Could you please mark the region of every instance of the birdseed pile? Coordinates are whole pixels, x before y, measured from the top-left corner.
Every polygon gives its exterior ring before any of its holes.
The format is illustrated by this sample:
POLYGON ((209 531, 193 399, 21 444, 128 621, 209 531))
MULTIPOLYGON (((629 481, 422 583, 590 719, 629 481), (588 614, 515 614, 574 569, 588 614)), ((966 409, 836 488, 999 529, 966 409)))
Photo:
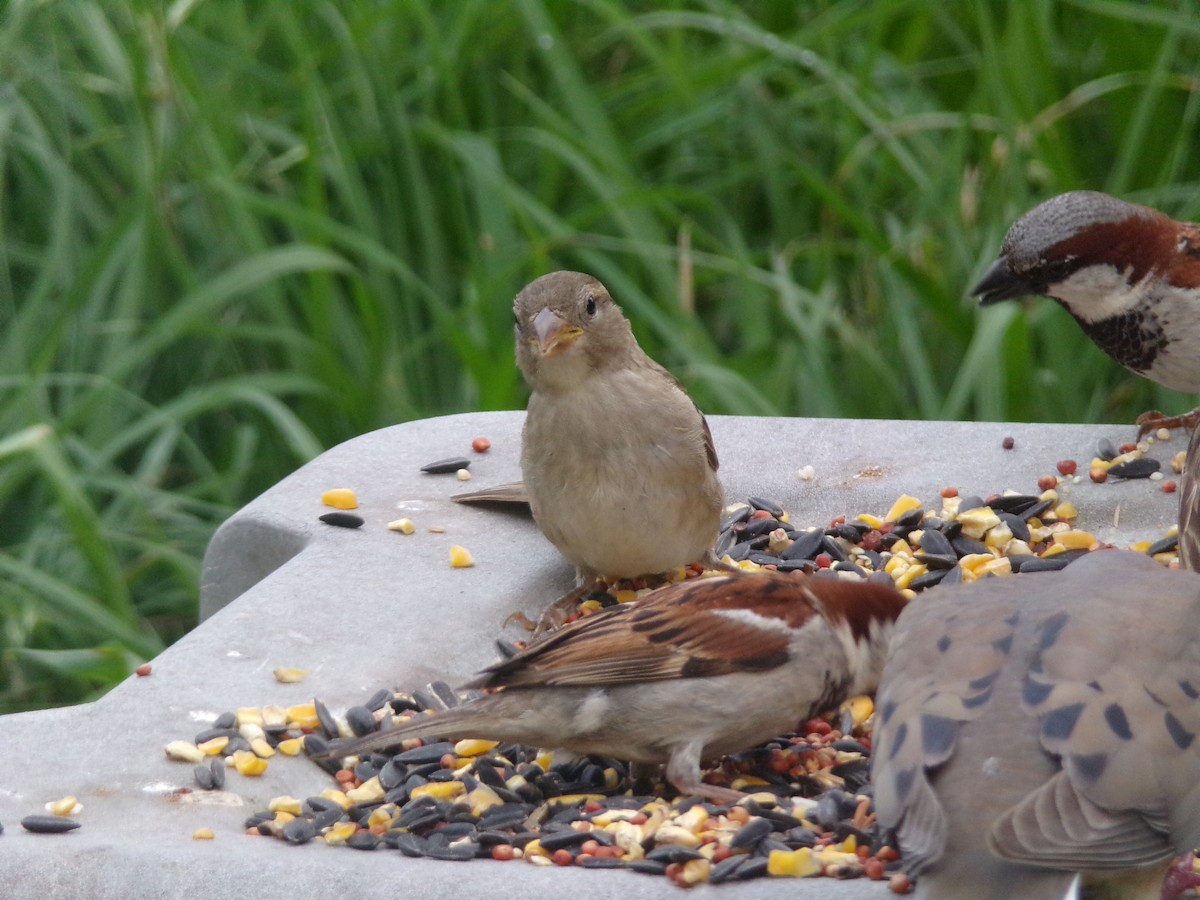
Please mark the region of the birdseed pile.
MULTIPOLYGON (((326 757, 332 739, 370 734, 387 718, 400 720, 453 706, 464 699, 442 683, 409 694, 382 688, 365 704, 334 717, 320 700, 298 706, 243 709, 227 713, 193 740, 172 742, 167 755, 192 762, 199 789, 222 789, 228 767, 247 777, 261 773, 274 755, 308 755, 332 777, 328 790, 309 798, 279 797, 245 821, 246 832, 300 844, 311 842, 443 860, 522 860, 531 864, 625 869, 665 877, 682 886, 777 876, 888 879, 897 893, 909 890, 893 840, 875 824, 869 779, 873 707, 869 697, 855 698, 827 716, 801 723, 797 731, 720 760, 704 780, 748 793, 746 800, 728 806, 680 796, 666 782, 641 778, 620 760, 597 757, 561 759, 539 748, 477 740, 427 742, 412 738, 389 752, 338 760, 326 757)), ((933 585, 1058 569, 1103 544, 1079 524, 1079 512, 1065 494, 1077 476, 1075 462, 1065 459, 1030 492, 1008 490, 987 497, 965 496, 945 487, 931 504, 903 495, 885 513, 838 517, 823 527, 796 527, 780 504, 758 497, 726 507, 717 552, 747 570, 766 568, 821 577, 888 580, 911 597, 933 585)), ((1102 446, 1088 468, 1089 479, 1156 478, 1156 489, 1175 490, 1141 448, 1102 446)), ((701 575, 695 566, 654 580, 622 581, 582 599, 572 619, 638 597, 660 584, 701 575)), ((1133 546, 1167 565, 1177 565, 1175 534, 1133 546)), ((511 656, 520 646, 501 640, 500 653, 511 656)), ((1171 464, 1179 472, 1182 453, 1171 464)))

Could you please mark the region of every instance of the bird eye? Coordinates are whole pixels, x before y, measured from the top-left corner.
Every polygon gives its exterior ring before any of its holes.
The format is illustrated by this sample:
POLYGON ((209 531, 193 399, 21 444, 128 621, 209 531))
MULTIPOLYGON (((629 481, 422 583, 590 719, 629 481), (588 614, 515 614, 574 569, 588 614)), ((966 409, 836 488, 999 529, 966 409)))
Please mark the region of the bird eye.
POLYGON ((589 295, 585 307, 586 312, 589 317, 594 316, 597 310, 597 303, 595 297, 589 295))

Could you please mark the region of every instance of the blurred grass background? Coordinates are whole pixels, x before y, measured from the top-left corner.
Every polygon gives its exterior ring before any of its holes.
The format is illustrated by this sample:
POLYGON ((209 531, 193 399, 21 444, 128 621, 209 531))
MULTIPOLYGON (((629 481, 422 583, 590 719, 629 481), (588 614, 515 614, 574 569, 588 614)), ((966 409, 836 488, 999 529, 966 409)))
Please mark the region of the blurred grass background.
POLYGON ((9 0, 0 9, 0 712, 84 700, 101 693, 194 624, 199 559, 216 524, 325 447, 380 426, 455 411, 523 407, 524 393, 511 358, 511 297, 524 282, 557 267, 596 273, 629 313, 643 346, 677 374, 707 413, 1047 421, 1131 421, 1143 408, 1186 409, 1188 402, 1116 369, 1050 301, 977 310, 965 295, 1017 214, 1064 189, 1095 188, 1199 219, 1200 20, 1194 4, 1096 0, 1001 3, 839 0, 219 0, 9 0))

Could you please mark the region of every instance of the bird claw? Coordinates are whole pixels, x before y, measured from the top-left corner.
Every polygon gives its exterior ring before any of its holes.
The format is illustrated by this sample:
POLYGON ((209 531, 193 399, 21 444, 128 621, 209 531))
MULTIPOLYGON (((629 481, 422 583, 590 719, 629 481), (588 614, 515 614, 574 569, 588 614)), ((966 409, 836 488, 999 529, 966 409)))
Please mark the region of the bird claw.
POLYGON ((506 627, 511 624, 516 624, 528 631, 534 631, 538 623, 533 622, 523 611, 518 610, 511 613, 502 623, 502 627, 506 627))
POLYGON ((1159 429, 1183 428, 1192 431, 1200 424, 1200 407, 1184 414, 1169 417, 1159 410, 1150 410, 1139 415, 1135 421, 1138 426, 1137 440, 1159 429))
POLYGON ((506 622, 515 620, 532 632, 532 637, 536 638, 546 633, 561 627, 576 610, 579 601, 593 589, 594 585, 586 585, 574 589, 549 605, 543 612, 536 623, 531 622, 524 614, 513 613, 506 622), (516 615, 520 615, 520 619, 515 619, 516 615))

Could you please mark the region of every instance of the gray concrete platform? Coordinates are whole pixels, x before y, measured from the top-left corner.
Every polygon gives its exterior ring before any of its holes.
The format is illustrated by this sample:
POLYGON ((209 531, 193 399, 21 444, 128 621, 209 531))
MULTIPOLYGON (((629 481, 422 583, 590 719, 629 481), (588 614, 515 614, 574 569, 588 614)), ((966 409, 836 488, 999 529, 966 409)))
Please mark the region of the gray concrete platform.
MULTIPOLYGON (((190 739, 220 712, 242 706, 289 705, 320 697, 338 712, 385 686, 413 689, 436 677, 459 682, 494 659, 493 642, 506 615, 518 607, 534 614, 571 585, 571 571, 524 515, 451 503, 452 493, 518 479, 520 411, 451 416, 390 427, 336 446, 253 501, 221 527, 211 543, 200 585, 205 622, 153 661, 152 676, 127 680, 95 704, 0 717, 0 895, 8 898, 97 897, 294 897, 299 896, 540 898, 674 895, 668 881, 625 872, 538 868, 517 862, 462 864, 408 859, 393 851, 364 853, 312 844, 300 847, 242 834, 243 818, 278 794, 305 797, 328 786, 328 777, 305 759, 274 759, 262 778, 230 777, 226 793, 175 793, 192 785, 191 765, 167 761, 161 747, 175 738, 190 739), (61 836, 26 834, 18 820, 69 793, 83 802, 82 829, 61 836), (320 492, 333 487, 355 488, 366 526, 350 531, 321 524, 320 492), (458 454, 472 459, 470 483, 419 472, 424 463, 458 454), (474 553, 475 568, 451 569, 448 548, 457 542, 474 553), (312 670, 299 684, 278 684, 271 674, 278 665, 312 670), (404 515, 417 523, 413 536, 390 533, 385 524, 404 515), (479 434, 493 441, 489 454, 472 454, 469 442, 479 434), (194 841, 190 835, 201 825, 215 830, 215 841, 194 841)), ((1129 440, 1134 427, 713 417, 711 421, 728 499, 757 495, 779 499, 799 524, 826 524, 835 514, 884 513, 899 494, 910 493, 932 506, 943 484, 983 495, 1009 487, 1030 493, 1060 458, 1075 458, 1084 474, 1098 437, 1129 440), (797 473, 804 464, 814 466, 816 479, 802 482, 797 473), (1014 450, 1000 449, 1004 435, 1015 437, 1014 450)), ((1175 519, 1178 500, 1147 481, 1093 485, 1085 479, 1069 491, 1080 512, 1079 525, 1119 545, 1161 536, 1175 519)), ((882 898, 890 895, 880 883, 781 879, 695 889, 728 898, 882 898)), ((1186 445, 1179 434, 1152 451, 1163 460, 1186 445)))

